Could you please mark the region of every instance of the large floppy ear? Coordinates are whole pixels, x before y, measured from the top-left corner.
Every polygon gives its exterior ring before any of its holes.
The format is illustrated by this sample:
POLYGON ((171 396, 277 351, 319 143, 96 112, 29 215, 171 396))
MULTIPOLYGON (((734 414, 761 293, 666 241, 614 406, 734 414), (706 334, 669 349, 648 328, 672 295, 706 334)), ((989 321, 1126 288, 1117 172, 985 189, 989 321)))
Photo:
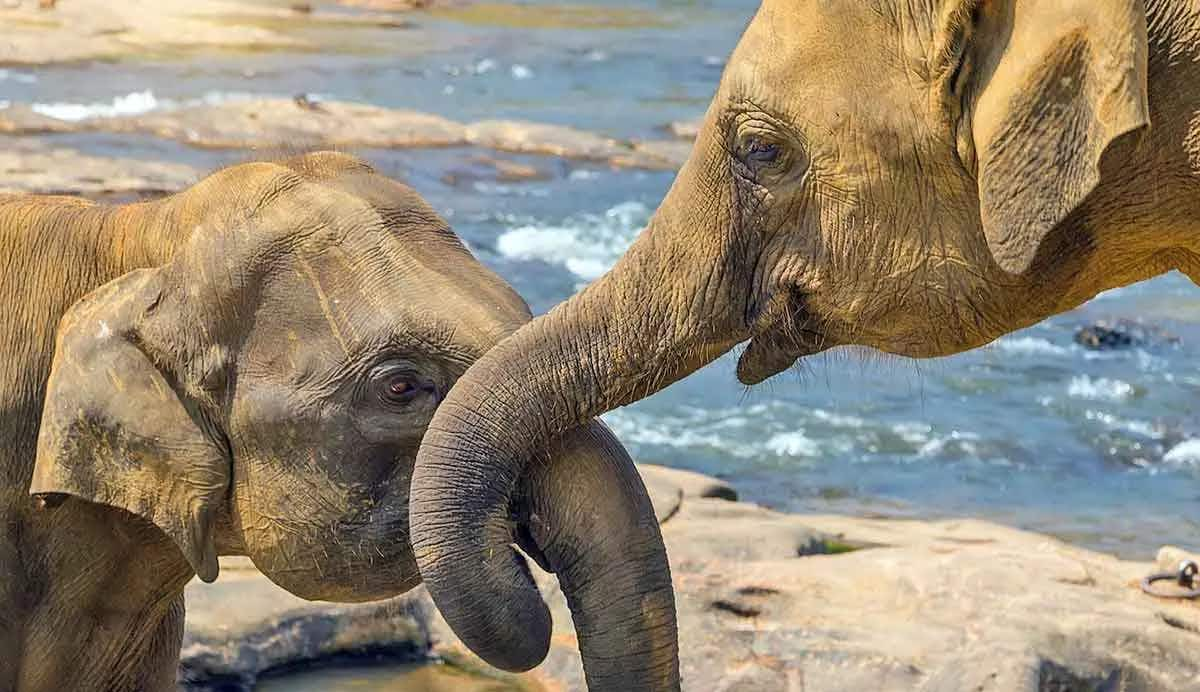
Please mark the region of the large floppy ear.
POLYGON ((126 510, 152 522, 176 543, 197 574, 206 581, 215 580, 218 570, 214 531, 230 482, 231 462, 192 393, 196 367, 183 361, 182 344, 195 341, 194 326, 186 316, 176 314, 188 301, 164 300, 162 269, 137 270, 105 285, 77 302, 61 320, 44 406, 31 493, 38 495, 63 494, 126 510))
POLYGON ((1028 269, 1046 235, 1083 202, 1100 181, 1100 159, 1116 138, 1149 125, 1147 85, 1147 32, 1144 0, 955 0, 950 5, 945 52, 960 58, 948 80, 971 117, 959 133, 959 151, 967 147, 976 164, 983 228, 993 256, 1001 268, 1016 275, 1028 269))

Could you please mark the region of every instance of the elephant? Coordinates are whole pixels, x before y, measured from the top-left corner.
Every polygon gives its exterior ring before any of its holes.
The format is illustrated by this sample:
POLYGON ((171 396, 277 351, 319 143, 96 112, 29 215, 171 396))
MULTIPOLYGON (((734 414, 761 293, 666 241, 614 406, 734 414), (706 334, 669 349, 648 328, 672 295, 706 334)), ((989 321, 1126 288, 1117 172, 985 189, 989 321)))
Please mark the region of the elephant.
MULTIPOLYGON (((175 196, 114 207, 63 197, 0 196, 0 295, 6 303, 0 317, 0 687, 7 692, 174 690, 183 627, 185 583, 218 577, 220 555, 245 555, 273 582, 302 598, 353 602, 396 596, 422 581, 409 538, 409 485, 418 444, 431 417, 451 386, 472 362, 530 318, 527 305, 508 285, 474 258, 445 223, 415 192, 346 153, 312 152, 277 161, 247 163, 220 170, 175 196)), ((579 623, 579 643, 588 677, 633 689, 678 676, 674 604, 664 546, 645 488, 622 445, 600 423, 590 422, 566 432, 524 479, 504 539, 556 573, 579 623)), ((480 627, 506 633, 515 624, 488 610, 478 612, 480 627)), ((545 643, 527 640, 510 657, 541 660, 545 643)), ((506 545, 508 567, 529 573, 524 558, 506 545)), ((527 613, 536 629, 545 612, 527 613)), ((447 500, 448 521, 460 506, 447 500)))
POLYGON ((823 350, 852 344, 914 359, 941 356, 974 348, 1080 304, 1103 291, 1176 270, 1200 278, 1200 4, 1182 0, 764 0, 732 52, 688 158, 649 224, 609 272, 552 311, 525 325, 472 366, 437 412, 418 454, 412 487, 411 522, 420 571, 450 623, 461 636, 470 636, 472 610, 486 603, 529 603, 537 598, 528 581, 465 570, 494 548, 491 536, 527 466, 561 430, 659 391, 743 343, 736 375, 746 385, 756 384, 823 350), (441 520, 449 487, 473 499, 474 508, 457 523, 441 520))

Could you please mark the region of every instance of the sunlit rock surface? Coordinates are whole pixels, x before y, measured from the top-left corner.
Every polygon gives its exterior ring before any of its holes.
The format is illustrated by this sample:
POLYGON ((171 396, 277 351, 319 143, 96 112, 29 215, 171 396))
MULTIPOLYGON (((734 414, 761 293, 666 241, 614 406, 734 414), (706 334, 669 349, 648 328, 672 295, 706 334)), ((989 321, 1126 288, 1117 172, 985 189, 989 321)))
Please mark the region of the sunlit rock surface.
MULTIPOLYGON (((389 13, 338 13, 300 0, 288 4, 248 0, 211 0, 201 3, 185 0, 75 0, 58 2, 53 9, 41 9, 34 0, 0 3, 0 64, 38 65, 87 60, 110 60, 166 54, 230 51, 253 52, 309 50, 337 51, 346 43, 345 31, 404 29, 409 25, 389 13)), ((391 11, 403 9, 398 2, 386 8, 391 11)), ((428 3, 414 2, 411 10, 428 3)))
MULTIPOLYGON (((1137 582, 1150 571, 1171 568, 1188 555, 1169 546, 1160 551, 1159 565, 1123 561, 1042 536, 980 521, 911 521, 782 514, 736 500, 735 490, 720 480, 659 467, 641 466, 670 554, 678 604, 684 684, 686 690, 820 691, 827 690, 1017 691, 1118 689, 1171 691, 1200 688, 1200 605, 1151 598, 1141 593, 1137 582)), ((439 657, 469 668, 482 667, 449 632, 422 589, 382 604, 340 605, 307 603, 282 592, 244 564, 229 563, 215 586, 190 586, 183 675, 196 679, 250 680, 267 668, 364 649, 391 652, 400 660, 439 657)), ((570 617, 552 576, 540 580, 556 618, 552 654, 536 671, 514 678, 547 689, 584 690, 570 617)))
POLYGON ((0 133, 19 135, 83 132, 98 132, 147 135, 177 141, 196 148, 270 151, 277 148, 354 147, 399 149, 447 147, 472 145, 493 150, 608 163, 616 167, 674 171, 686 159, 691 145, 677 141, 625 141, 565 126, 516 120, 491 120, 472 123, 459 123, 437 115, 412 110, 384 108, 360 103, 312 100, 300 94, 294 98, 234 100, 223 103, 152 109, 143 113, 118 114, 111 117, 87 117, 74 120, 51 117, 22 103, 0 107, 0 133))
POLYGON ((154 194, 176 191, 189 185, 199 178, 199 171, 183 164, 135 159, 91 156, 67 147, 53 146, 39 140, 9 137, 0 142, 0 193, 78 194, 96 196, 128 194, 154 194))

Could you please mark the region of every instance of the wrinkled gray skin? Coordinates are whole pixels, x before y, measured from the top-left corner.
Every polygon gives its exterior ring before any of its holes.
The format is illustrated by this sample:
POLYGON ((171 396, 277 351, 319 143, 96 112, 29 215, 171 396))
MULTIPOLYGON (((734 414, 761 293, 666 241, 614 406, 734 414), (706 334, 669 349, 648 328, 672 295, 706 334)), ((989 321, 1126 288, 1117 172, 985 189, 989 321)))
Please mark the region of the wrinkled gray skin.
POLYGON ((749 339, 738 366, 739 380, 752 385, 786 369, 801 357, 840 345, 858 344, 905 356, 930 357, 961 352, 1078 305, 1101 291, 1176 269, 1200 279, 1200 3, 1187 0, 765 0, 733 53, 689 159, 648 227, 612 271, 549 314, 527 325, 473 366, 437 413, 419 455, 413 483, 412 523, 421 573, 459 636, 470 637, 472 610, 492 601, 532 608, 538 597, 529 584, 462 569, 495 548, 480 527, 497 526, 526 466, 557 433, 600 413, 650 395, 749 339), (473 508, 447 512, 449 488, 477 501, 473 508))
MULTIPOLYGON (((146 204, 109 208, 67 198, 0 197, 0 449, 0 691, 173 690, 183 623, 183 587, 192 576, 216 579, 220 554, 248 555, 271 580, 305 599, 356 601, 393 596, 420 582, 408 535, 408 489, 418 443, 443 394, 473 360, 530 318, 524 301, 469 254, 446 225, 414 192, 340 153, 315 153, 277 163, 244 164, 217 173, 181 194, 146 204)), ((607 623, 579 642, 589 669, 638 668, 643 661, 623 657, 612 636, 647 637, 675 660, 674 614, 668 567, 652 509, 630 459, 606 429, 592 423, 569 433, 523 478, 508 535, 563 578, 562 583, 582 623, 607 623), (620 576, 589 581, 609 569, 620 576)), ((507 546, 503 554, 515 570, 524 568, 507 546)))

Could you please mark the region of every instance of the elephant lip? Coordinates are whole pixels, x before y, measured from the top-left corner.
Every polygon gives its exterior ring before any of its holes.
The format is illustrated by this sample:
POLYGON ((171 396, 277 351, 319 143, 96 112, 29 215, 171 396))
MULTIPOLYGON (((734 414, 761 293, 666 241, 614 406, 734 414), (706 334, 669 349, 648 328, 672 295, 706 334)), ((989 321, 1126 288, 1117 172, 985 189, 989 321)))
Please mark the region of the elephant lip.
POLYGON ((752 338, 744 352, 740 356, 737 367, 737 376, 740 382, 747 385, 758 384, 790 368, 801 358, 823 351, 822 339, 815 335, 813 341, 792 339, 782 340, 778 334, 766 334, 752 338), (786 345, 780 341, 787 341, 786 345))
POLYGON ((746 385, 756 385, 789 368, 795 363, 799 356, 793 356, 784 350, 762 345, 764 341, 754 338, 750 342, 739 358, 737 366, 737 377, 740 382, 746 385))
POLYGON ((797 295, 786 295, 760 316, 759 327, 755 329, 747 347, 740 357, 737 368, 737 378, 745 385, 755 385, 792 367, 799 359, 825 350, 828 346, 828 340, 805 307, 805 301, 797 295))

